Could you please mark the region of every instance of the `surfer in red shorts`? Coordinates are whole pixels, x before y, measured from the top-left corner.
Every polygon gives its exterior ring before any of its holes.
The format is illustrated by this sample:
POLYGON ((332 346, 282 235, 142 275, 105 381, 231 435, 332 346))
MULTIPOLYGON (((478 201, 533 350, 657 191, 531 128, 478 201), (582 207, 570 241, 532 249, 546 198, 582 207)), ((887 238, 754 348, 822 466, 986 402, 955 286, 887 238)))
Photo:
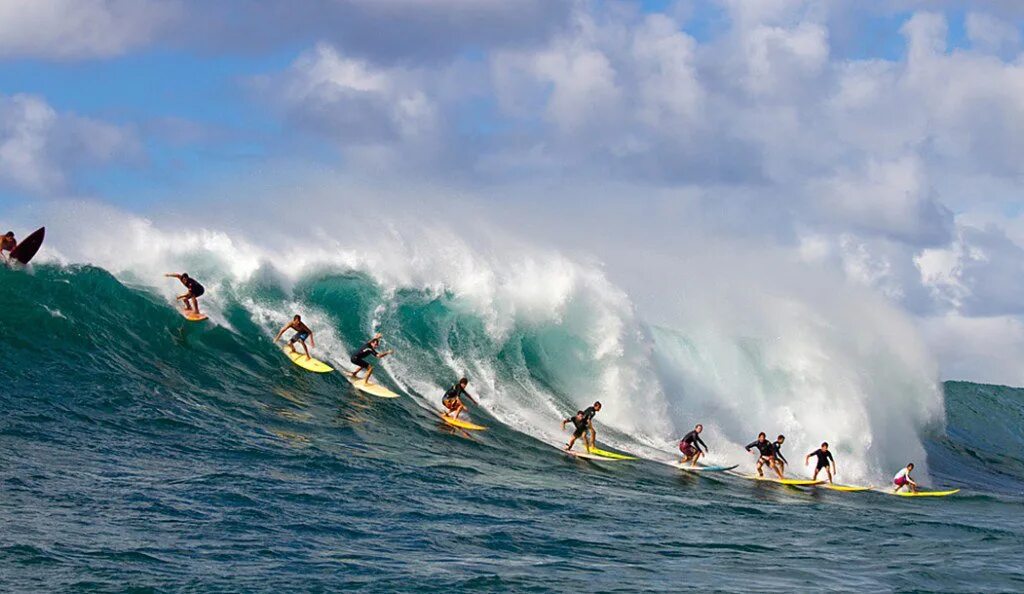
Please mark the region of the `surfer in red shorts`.
POLYGON ((910 475, 910 473, 914 468, 914 464, 910 463, 904 468, 899 471, 893 478, 894 492, 899 492, 904 487, 908 487, 908 490, 912 492, 917 492, 918 488, 917 484, 910 475))
POLYGON ((691 467, 695 467, 698 460, 707 453, 708 447, 699 436, 703 429, 703 424, 697 424, 694 429, 685 435, 680 442, 679 448, 684 456, 680 463, 682 465, 689 461, 691 462, 691 467))

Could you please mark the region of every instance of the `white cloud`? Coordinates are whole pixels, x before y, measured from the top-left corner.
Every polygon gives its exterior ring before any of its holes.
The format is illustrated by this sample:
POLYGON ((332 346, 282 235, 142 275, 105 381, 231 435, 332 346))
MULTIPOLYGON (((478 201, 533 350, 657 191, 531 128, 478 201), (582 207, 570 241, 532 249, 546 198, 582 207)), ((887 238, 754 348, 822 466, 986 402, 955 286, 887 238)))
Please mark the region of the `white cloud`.
POLYGON ((151 42, 163 27, 169 24, 177 15, 178 3, 174 0, 34 0, 27 2, 19 0, 0 0, 0 57, 38 57, 68 60, 116 56, 151 42))
POLYGON ((57 112, 41 98, 28 95, 18 95, 7 97, 0 95, 0 183, 17 189, 39 194, 48 194, 68 189, 70 175, 80 167, 136 158, 142 151, 139 142, 132 130, 91 119, 57 112))

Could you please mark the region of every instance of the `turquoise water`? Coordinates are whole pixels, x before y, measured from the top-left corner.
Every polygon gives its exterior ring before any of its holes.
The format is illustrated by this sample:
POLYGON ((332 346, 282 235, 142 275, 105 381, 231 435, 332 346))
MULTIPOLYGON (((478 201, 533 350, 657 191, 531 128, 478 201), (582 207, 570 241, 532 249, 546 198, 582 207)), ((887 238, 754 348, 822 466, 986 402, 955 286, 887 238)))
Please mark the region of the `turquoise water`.
MULTIPOLYGON (((151 291, 126 285, 100 268, 41 266, 32 274, 0 270, 0 396, 4 414, 0 419, 0 589, 11 591, 426 591, 621 592, 702 590, 891 590, 1018 591, 1024 588, 1024 457, 1024 390, 962 383, 945 383, 946 426, 922 436, 933 486, 965 489, 953 498, 925 500, 785 488, 732 476, 691 476, 656 461, 592 463, 569 459, 553 448, 545 428, 530 429, 528 413, 549 405, 526 399, 520 411, 506 401, 472 413, 489 431, 466 436, 439 423, 429 408, 440 395, 417 389, 449 382, 441 352, 473 352, 495 362, 497 380, 562 393, 589 380, 579 337, 552 327, 515 327, 499 342, 488 340, 484 321, 429 293, 387 293, 360 275, 325 274, 286 289, 264 279, 233 288, 209 324, 189 324, 151 291), (404 398, 383 400, 355 393, 342 377, 306 374, 282 356, 268 339, 274 327, 261 312, 285 301, 324 312, 318 321, 346 344, 358 344, 373 324, 386 330, 391 346, 422 363, 414 373, 398 359, 381 374, 404 398)), ((644 455, 650 450, 619 438, 617 445, 644 455)), ((549 406, 571 412, 569 396, 549 406)))

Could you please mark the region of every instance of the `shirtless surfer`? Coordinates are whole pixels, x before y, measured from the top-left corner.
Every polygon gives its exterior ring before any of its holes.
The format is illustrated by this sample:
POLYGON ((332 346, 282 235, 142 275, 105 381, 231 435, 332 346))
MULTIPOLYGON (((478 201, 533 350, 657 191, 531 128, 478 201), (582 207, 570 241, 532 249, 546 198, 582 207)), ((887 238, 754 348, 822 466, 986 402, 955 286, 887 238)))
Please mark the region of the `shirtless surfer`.
POLYGON ((294 342, 300 342, 304 349, 307 359, 311 358, 309 350, 305 341, 308 339, 311 346, 315 347, 315 343, 312 330, 302 322, 300 315, 296 314, 291 321, 282 328, 275 337, 274 342, 278 341, 286 331, 290 329, 296 332, 290 339, 287 344, 292 353, 297 352, 294 346, 294 342))

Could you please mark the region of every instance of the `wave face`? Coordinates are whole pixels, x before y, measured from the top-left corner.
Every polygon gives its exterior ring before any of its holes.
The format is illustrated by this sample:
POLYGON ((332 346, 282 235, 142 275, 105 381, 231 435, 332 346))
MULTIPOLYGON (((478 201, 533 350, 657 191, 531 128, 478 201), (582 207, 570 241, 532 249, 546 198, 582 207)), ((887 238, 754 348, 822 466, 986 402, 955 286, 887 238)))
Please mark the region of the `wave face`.
POLYGON ((908 530, 946 562, 915 576, 915 585, 930 590, 1010 590, 1023 578, 1014 560, 1024 533, 1006 518, 1019 518, 1022 473, 1019 390, 960 384, 948 385, 947 432, 930 418, 906 443, 925 444, 935 484, 965 486, 973 491, 952 501, 921 505, 874 493, 856 497, 781 489, 732 477, 690 477, 651 461, 606 467, 568 461, 547 444, 561 443, 558 418, 597 397, 607 405, 597 421, 603 440, 656 460, 668 459, 665 438, 697 416, 708 416, 711 451, 727 459, 728 440, 763 422, 796 428, 808 423, 839 435, 842 424, 820 411, 820 399, 857 418, 850 432, 873 437, 869 447, 838 451, 840 466, 888 464, 876 445, 899 446, 876 422, 874 405, 901 412, 900 403, 873 404, 857 395, 900 375, 885 365, 871 381, 836 366, 786 364, 773 342, 714 340, 693 325, 687 330, 645 326, 624 296, 597 274, 566 268, 548 278, 543 290, 511 297, 497 273, 475 300, 439 285, 389 286, 364 271, 324 266, 290 275, 262 262, 243 278, 206 273, 212 324, 188 324, 169 307, 167 287, 137 284, 138 273, 80 265, 44 264, 29 273, 0 270, 0 370, 4 466, 0 472, 0 573, 11 590, 119 590, 126 584, 160 590, 279 591, 302 587, 338 591, 568 590, 585 574, 594 589, 654 590, 677 581, 716 590, 807 588, 823 582, 842 589, 884 589, 918 571, 920 551, 902 545, 908 530), (354 393, 341 377, 306 374, 281 356, 269 339, 294 309, 303 312, 318 332, 318 351, 335 364, 373 329, 384 329, 397 355, 380 377, 409 396, 388 402, 354 393), (484 405, 472 417, 490 430, 468 438, 445 428, 430 413, 445 385, 466 372, 484 405), (852 383, 839 392, 809 390, 834 373, 852 383), (889 555, 877 556, 879 543, 891 545, 889 555), (745 571, 750 563, 772 571, 745 571))

